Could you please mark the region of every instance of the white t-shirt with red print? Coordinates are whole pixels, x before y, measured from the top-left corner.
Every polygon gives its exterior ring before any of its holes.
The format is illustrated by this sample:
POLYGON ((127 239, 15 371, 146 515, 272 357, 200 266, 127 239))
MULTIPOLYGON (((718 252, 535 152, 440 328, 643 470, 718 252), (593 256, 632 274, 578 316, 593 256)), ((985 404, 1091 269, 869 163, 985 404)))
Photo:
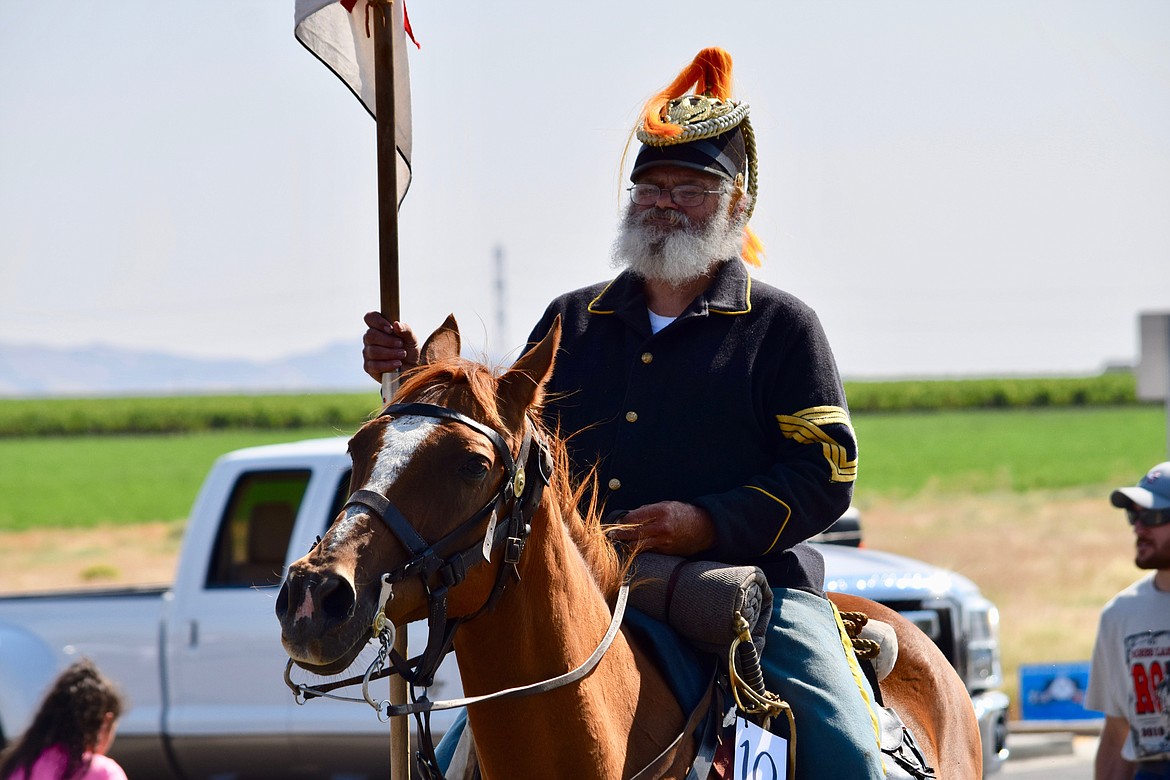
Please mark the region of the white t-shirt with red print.
POLYGON ((1156 590, 1153 572, 1118 594, 1107 604, 1101 614, 1085 703, 1086 708, 1127 720, 1130 733, 1122 748, 1122 757, 1130 762, 1170 759, 1170 593, 1156 590))

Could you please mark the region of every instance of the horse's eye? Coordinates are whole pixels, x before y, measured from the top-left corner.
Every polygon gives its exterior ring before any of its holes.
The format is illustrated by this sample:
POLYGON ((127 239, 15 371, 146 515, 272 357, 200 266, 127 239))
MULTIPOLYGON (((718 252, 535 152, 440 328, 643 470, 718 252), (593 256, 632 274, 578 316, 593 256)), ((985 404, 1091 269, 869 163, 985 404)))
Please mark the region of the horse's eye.
POLYGON ((483 458, 471 458, 460 467, 461 474, 473 480, 482 480, 487 474, 489 470, 488 464, 483 458))

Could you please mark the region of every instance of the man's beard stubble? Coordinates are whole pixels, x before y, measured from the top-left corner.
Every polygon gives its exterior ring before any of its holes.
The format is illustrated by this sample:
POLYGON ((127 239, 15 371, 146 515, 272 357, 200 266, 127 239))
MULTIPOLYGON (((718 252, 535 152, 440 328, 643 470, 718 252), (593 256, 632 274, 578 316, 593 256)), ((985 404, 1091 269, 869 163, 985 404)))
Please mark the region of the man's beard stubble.
POLYGON ((1134 563, 1137 568, 1144 570, 1158 570, 1170 568, 1170 551, 1165 544, 1159 545, 1157 539, 1152 539, 1143 544, 1139 542, 1136 545, 1134 563))
POLYGON ((644 279, 680 286, 705 274, 713 263, 739 257, 742 250, 742 225, 727 217, 731 194, 724 192, 717 207, 704 223, 695 223, 680 210, 651 208, 640 212, 632 204, 621 224, 613 245, 611 263, 614 268, 626 268, 644 279))

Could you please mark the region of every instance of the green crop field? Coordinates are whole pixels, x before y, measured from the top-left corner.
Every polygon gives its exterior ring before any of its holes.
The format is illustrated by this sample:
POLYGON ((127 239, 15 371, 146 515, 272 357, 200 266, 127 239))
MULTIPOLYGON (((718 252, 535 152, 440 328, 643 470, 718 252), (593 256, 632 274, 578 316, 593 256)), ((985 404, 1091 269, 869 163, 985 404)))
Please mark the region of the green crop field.
POLYGON ((276 431, 224 431, 187 434, 0 438, 0 531, 35 528, 90 527, 102 524, 126 524, 186 518, 203 479, 217 456, 242 447, 334 435, 342 431, 333 427, 276 431))
MULTIPOLYGON (((352 428, 368 417, 378 403, 375 392, 356 393, 98 398, 52 398, 0 399, 0 438, 38 436, 181 433, 243 429, 272 430, 295 430, 326 426, 352 428)), ((1134 376, 1126 371, 1086 377, 914 380, 866 382, 849 380, 844 384, 853 414, 980 409, 998 410, 1137 406, 1134 376)))
POLYGON ((325 426, 354 427, 366 418, 378 405, 377 392, 364 393, 146 397, 98 398, 44 398, 0 400, 0 437, 180 433, 247 429, 260 430, 301 430, 325 426))
POLYGON ((1161 407, 1130 406, 1122 407, 1059 407, 1037 409, 975 410, 882 414, 855 413, 854 422, 860 445, 860 461, 856 495, 904 498, 924 493, 987 493, 997 491, 1022 492, 1043 490, 1087 488, 1134 482, 1148 467, 1166 457, 1166 413, 1161 407))
MULTIPOLYGON (((1055 408, 998 411, 978 410, 884 414, 856 414, 854 421, 861 444, 861 463, 856 495, 861 506, 878 498, 905 498, 923 494, 1018 492, 1060 489, 1099 489, 1108 485, 1129 483, 1165 453, 1165 413, 1160 407, 1130 406, 1113 408, 1055 408)), ((39 527, 86 527, 104 523, 128 523, 185 518, 201 481, 216 456, 239 447, 354 432, 357 422, 349 426, 263 430, 240 430, 158 435, 0 437, 0 530, 39 527)))

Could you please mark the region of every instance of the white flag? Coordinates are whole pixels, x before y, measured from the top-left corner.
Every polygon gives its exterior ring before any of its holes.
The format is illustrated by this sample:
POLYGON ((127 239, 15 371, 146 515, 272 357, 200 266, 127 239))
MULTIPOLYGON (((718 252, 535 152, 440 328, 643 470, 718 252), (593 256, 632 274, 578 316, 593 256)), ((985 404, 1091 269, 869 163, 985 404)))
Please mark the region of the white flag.
MULTIPOLYGON (((371 115, 376 117, 374 43, 372 35, 373 13, 365 0, 295 0, 295 37, 343 81, 362 103, 371 115)), ((394 112, 398 170, 397 175, 397 201, 401 205, 411 178, 411 118, 409 78, 403 0, 396 0, 391 4, 394 39, 394 112)))

